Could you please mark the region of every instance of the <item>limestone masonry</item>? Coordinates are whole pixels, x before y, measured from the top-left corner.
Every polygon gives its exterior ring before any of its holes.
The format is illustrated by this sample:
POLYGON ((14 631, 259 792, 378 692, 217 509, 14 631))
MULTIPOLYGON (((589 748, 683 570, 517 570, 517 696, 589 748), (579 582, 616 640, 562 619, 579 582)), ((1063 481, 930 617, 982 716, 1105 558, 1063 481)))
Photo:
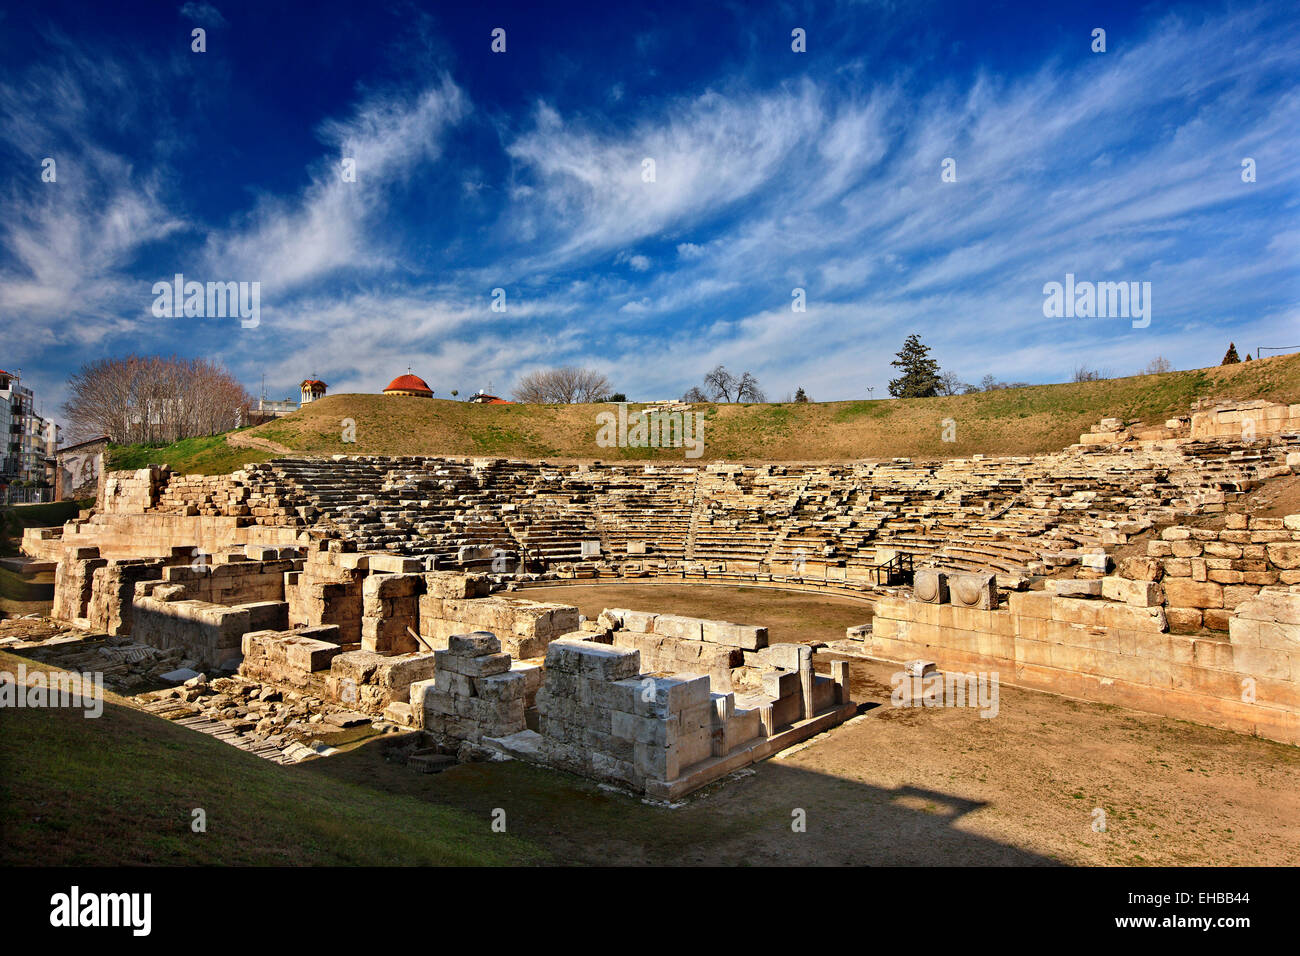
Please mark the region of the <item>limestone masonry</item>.
POLYGON ((104 476, 96 508, 63 527, 28 532, 23 549, 57 564, 53 617, 177 656, 172 659, 343 712, 415 729, 448 755, 508 754, 671 800, 853 715, 846 662, 816 674, 809 645, 769 644, 766 627, 612 607, 588 621, 572 606, 527 600, 528 587, 562 580, 659 579, 829 590, 875 598, 873 624, 850 629, 844 650, 891 661, 932 660, 945 670, 998 671, 1005 681, 1300 742, 1300 516, 1250 517, 1233 506, 1262 483, 1300 471, 1297 406, 1248 405, 1194 413, 1151 431, 1112 418, 1062 453, 1030 457, 771 465, 554 464, 497 459, 343 457, 275 460, 222 476, 180 476, 162 466, 104 476))

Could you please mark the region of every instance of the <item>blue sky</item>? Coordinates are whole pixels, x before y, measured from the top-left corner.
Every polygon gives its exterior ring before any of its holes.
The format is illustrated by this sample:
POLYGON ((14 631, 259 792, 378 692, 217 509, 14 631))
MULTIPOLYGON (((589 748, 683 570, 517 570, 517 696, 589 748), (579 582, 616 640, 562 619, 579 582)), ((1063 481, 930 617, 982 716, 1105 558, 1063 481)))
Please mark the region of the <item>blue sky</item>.
POLYGON ((1063 381, 1079 363, 1127 375, 1161 354, 1181 368, 1217 363, 1227 346, 1300 346, 1300 10, 1293 3, 1142 6, 1130 4, 742 3, 706 5, 474 4, 471 9, 329 2, 307 5, 220 2, 9 5, 0 18, 0 308, 6 332, 0 366, 17 369, 54 413, 67 375, 86 360, 135 352, 217 357, 250 387, 281 398, 312 373, 338 391, 377 391, 409 365, 443 397, 483 388, 504 394, 525 371, 564 362, 597 367, 634 399, 677 397, 716 363, 754 371, 772 400, 804 387, 818 401, 886 395, 890 359, 908 333, 919 332, 941 365, 968 380, 1063 381), (1122 319, 1045 319, 1043 286, 1069 274, 1088 280, 1151 282, 1153 319, 1146 329, 1122 319), (154 317, 152 284, 180 272, 191 280, 260 282, 262 320, 154 317), (792 29, 806 30, 807 53, 791 51, 792 29), (191 51, 193 28, 205 28, 207 52, 191 51), (506 53, 490 51, 495 27, 506 29, 506 53), (1106 53, 1091 51, 1093 28, 1106 30, 1106 53), (505 289, 506 313, 491 311, 493 288, 505 289), (44 158, 56 160, 57 182, 41 181, 44 158), (339 175, 343 157, 356 159, 356 182, 339 175), (805 289, 807 312, 792 311, 792 289, 805 289), (1256 161, 1257 182, 1241 181, 1245 157, 1256 161), (940 181, 945 158, 956 160, 956 182, 940 181))

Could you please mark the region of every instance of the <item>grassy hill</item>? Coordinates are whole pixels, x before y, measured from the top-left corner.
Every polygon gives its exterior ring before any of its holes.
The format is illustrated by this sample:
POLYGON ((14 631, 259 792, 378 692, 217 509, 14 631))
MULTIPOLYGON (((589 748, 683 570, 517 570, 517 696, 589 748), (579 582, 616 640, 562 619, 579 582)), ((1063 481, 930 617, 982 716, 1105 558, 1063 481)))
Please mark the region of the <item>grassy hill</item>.
MULTIPOLYGON (((491 830, 488 814, 478 815, 322 773, 312 762, 284 768, 205 736, 134 709, 107 691, 101 717, 88 720, 78 708, 8 708, 0 746, 0 861, 6 865, 218 864, 223 865, 487 865, 538 863, 550 855, 533 843, 491 830), (207 833, 191 832, 193 809, 206 811, 207 833)), ((15 674, 22 659, 0 651, 0 670, 15 674)), ((421 775, 403 771, 417 783, 421 775)))
MULTIPOLYGON (((703 461, 800 461, 898 457, 951 457, 975 454, 1030 454, 1058 450, 1074 442, 1102 417, 1113 416, 1155 423, 1187 411, 1196 399, 1257 399, 1300 403, 1300 353, 1229 366, 1081 383, 1036 386, 953 397, 815 403, 696 405, 705 416, 703 461), (942 442, 943 421, 954 419, 956 442, 942 442)), ((600 448, 596 444, 597 414, 613 405, 473 405, 465 402, 340 393, 315 401, 293 415, 237 433, 241 440, 255 439, 289 449, 295 454, 413 454, 514 457, 557 460, 683 460, 681 449, 600 448), (355 422, 355 443, 343 443, 344 420, 355 422)), ((215 473, 276 456, 264 447, 234 447, 220 435, 161 448, 116 449, 109 467, 136 467, 163 461, 183 471, 215 473)))

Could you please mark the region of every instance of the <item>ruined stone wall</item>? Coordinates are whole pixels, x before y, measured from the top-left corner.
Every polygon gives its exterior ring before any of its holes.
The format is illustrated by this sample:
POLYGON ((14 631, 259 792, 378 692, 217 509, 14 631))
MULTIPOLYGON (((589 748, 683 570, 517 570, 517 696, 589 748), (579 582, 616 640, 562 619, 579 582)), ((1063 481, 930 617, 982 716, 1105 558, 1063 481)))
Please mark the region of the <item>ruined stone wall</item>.
POLYGON ((1121 574, 1158 584, 1159 588, 1153 595, 1154 603, 1163 603, 1171 632, 1189 633, 1204 629, 1226 632, 1235 609, 1267 586, 1300 584, 1300 514, 1279 518, 1248 517, 1240 514, 1226 514, 1224 529, 1173 526, 1163 529, 1160 539, 1147 543, 1148 559, 1133 559, 1120 566, 1121 574))
POLYGON ((391 574, 372 574, 363 581, 361 641, 364 650, 381 654, 404 653, 419 650, 421 645, 412 634, 419 634, 419 601, 426 588, 424 573, 395 573, 391 574))
POLYGON ((681 777, 683 769, 712 755, 712 702, 709 677, 700 675, 643 678, 639 651, 582 640, 565 639, 551 644, 546 655, 546 675, 537 701, 543 757, 552 765, 583 775, 626 784, 643 791, 650 780, 663 784, 681 777))
POLYGON ((211 554, 201 554, 167 570, 165 578, 169 583, 185 583, 188 597, 213 603, 232 605, 264 601, 281 601, 285 599, 284 586, 285 573, 302 569, 304 563, 296 549, 271 549, 250 546, 243 552, 211 554))
POLYGON ((725 622, 621 609, 604 609, 597 622, 610 628, 613 646, 638 650, 642 665, 647 671, 707 674, 716 690, 724 692, 752 686, 757 682, 761 665, 758 652, 768 645, 767 628, 725 622))
POLYGON ((231 607, 185 598, 183 585, 140 582, 132 606, 132 636, 136 641, 162 649, 181 648, 187 657, 208 668, 227 667, 237 664, 242 654, 241 638, 265 623, 257 618, 274 615, 276 608, 240 606, 231 607))
POLYGON ((159 511, 188 515, 227 516, 238 516, 251 514, 247 502, 249 489, 238 485, 231 475, 170 475, 160 490, 156 506, 159 511))
POLYGON ((58 561, 62 556, 64 548, 63 538, 63 530, 60 526, 53 528, 24 528, 19 551, 24 555, 41 560, 52 561, 58 561))
POLYGON ((1192 439, 1231 438, 1250 440, 1270 435, 1300 432, 1300 404, 1287 405, 1271 403, 1264 401, 1229 403, 1209 411, 1194 412, 1191 417, 1191 435, 1192 439))
POLYGON ((362 649, 340 653, 332 659, 326 685, 326 691, 329 698, 359 711, 374 715, 383 714, 394 703, 405 704, 409 701, 411 685, 430 679, 435 675, 436 662, 434 654, 425 652, 406 653, 387 656, 362 649))
POLYGON ((465 742, 478 745, 484 738, 508 736, 525 730, 530 684, 533 695, 541 672, 535 666, 515 667, 509 654, 502 652, 501 642, 490 632, 450 635, 446 648, 435 652, 434 679, 414 682, 410 688, 410 703, 417 725, 445 743, 465 742))
POLYGON ((420 634, 430 646, 442 649, 453 634, 475 631, 488 631, 498 636, 504 651, 517 661, 543 657, 551 640, 579 629, 579 615, 577 607, 512 598, 470 596, 469 590, 486 592, 486 578, 481 585, 471 579, 475 576, 459 576, 466 580, 464 597, 439 596, 447 590, 439 587, 419 599, 420 634))
POLYGON ((561 637, 548 646, 542 688, 537 697, 540 760, 552 766, 637 790, 657 799, 673 799, 848 718, 854 711, 848 688, 848 664, 835 663, 831 678, 812 673, 810 648, 786 645, 803 664, 799 670, 769 670, 762 675, 763 692, 746 698, 743 707, 733 692, 717 692, 707 675, 646 673, 638 649, 607 644, 601 632, 587 631, 561 637))
POLYGON ((71 547, 65 549, 55 571, 55 590, 51 616, 57 619, 72 622, 85 617, 92 597, 95 571, 108 565, 108 561, 100 556, 99 548, 94 547, 71 547))
POLYGON ((247 632, 241 636, 240 647, 242 658, 238 673, 250 679, 287 685, 299 690, 324 691, 324 686, 316 675, 329 670, 334 660, 343 653, 338 627, 330 625, 291 630, 261 629, 247 632))
POLYGON ((128 634, 132 628, 133 601, 137 583, 162 580, 165 558, 115 560, 93 571, 91 594, 85 616, 91 629, 110 635, 128 634))
POLYGON ((63 546, 96 546, 105 557, 149 557, 183 548, 195 555, 218 553, 231 546, 256 545, 270 547, 292 547, 299 544, 301 532, 291 528, 261 526, 247 523, 248 519, 230 517, 190 516, 152 512, 143 514, 110 512, 96 514, 88 519, 69 522, 63 527, 63 546))
POLYGON ((308 543, 304 566, 299 570, 286 573, 284 588, 291 624, 308 626, 335 625, 339 627, 341 642, 352 644, 361 642, 362 594, 363 581, 369 574, 369 556, 360 554, 350 542, 318 540, 308 543))
POLYGON ((112 472, 106 477, 103 492, 96 506, 101 512, 110 513, 139 514, 151 509, 156 505, 161 488, 166 484, 169 471, 165 466, 152 466, 132 472, 112 472))
POLYGON ((930 659, 946 671, 994 671, 1010 683, 1262 735, 1289 743, 1300 743, 1300 626, 1300 586, 1267 589, 1239 603, 1228 623, 1228 639, 1212 634, 1189 636, 1168 633, 1165 608, 1154 600, 1152 583, 1110 577, 1101 582, 1107 594, 1129 601, 1037 591, 1011 593, 1005 606, 992 610, 920 602, 906 597, 879 598, 872 627, 863 640, 868 654, 888 660, 930 659))

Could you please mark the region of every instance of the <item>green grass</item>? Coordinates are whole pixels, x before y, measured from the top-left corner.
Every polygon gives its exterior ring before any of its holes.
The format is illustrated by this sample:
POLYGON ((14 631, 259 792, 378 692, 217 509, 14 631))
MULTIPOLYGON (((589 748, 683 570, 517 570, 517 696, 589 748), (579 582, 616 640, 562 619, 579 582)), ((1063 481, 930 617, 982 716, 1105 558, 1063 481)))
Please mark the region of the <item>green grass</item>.
POLYGON ((59 526, 76 517, 79 511, 93 506, 94 498, 80 500, 7 506, 0 508, 0 556, 13 556, 19 553, 22 535, 24 528, 59 526))
MULTIPOLYGON (((1197 400, 1258 399, 1287 403, 1300 403, 1300 353, 1235 365, 1089 382, 1036 386, 948 397, 810 403, 694 405, 705 417, 703 461, 836 461, 870 458, 1040 454, 1064 449, 1106 416, 1160 425, 1169 417, 1186 415, 1197 400), (955 441, 942 441, 952 421, 955 441)), ((602 448, 596 444, 598 413, 614 405, 476 405, 464 402, 364 394, 338 394, 319 399, 298 412, 246 431, 305 455, 348 454, 490 456, 568 460, 685 460, 682 449, 602 448), (356 443, 342 443, 342 422, 354 422, 356 443)), ((110 450, 110 467, 121 469, 165 462, 183 472, 220 473, 275 456, 263 450, 229 447, 221 435, 163 447, 132 446, 110 450)))
POLYGON ((235 447, 226 443, 226 434, 186 439, 169 445, 113 445, 109 447, 107 469, 112 470, 134 470, 158 464, 167 464, 184 473, 221 474, 236 470, 249 463, 265 461, 275 457, 272 453, 260 449, 235 447))
POLYGON ((883 400, 873 400, 871 401, 856 401, 840 403, 835 413, 835 420, 842 422, 852 421, 861 418, 881 418, 888 417, 894 409, 889 403, 883 400))
POLYGON ((0 567, 0 609, 7 610, 10 603, 22 604, 33 603, 48 604, 52 598, 52 585, 35 583, 6 568, 0 567))
MULTIPOLYGON (((308 764, 284 768, 127 706, 120 698, 107 693, 102 717, 87 720, 77 708, 7 709, 0 749, 0 862, 6 865, 108 865, 121 864, 230 865, 498 865, 542 863, 548 855, 535 844, 512 835, 492 832, 490 816, 473 814, 321 773, 308 764), (192 810, 205 810, 207 833, 191 831, 192 810)), ((21 658, 0 652, 0 669, 15 673, 21 658)))

